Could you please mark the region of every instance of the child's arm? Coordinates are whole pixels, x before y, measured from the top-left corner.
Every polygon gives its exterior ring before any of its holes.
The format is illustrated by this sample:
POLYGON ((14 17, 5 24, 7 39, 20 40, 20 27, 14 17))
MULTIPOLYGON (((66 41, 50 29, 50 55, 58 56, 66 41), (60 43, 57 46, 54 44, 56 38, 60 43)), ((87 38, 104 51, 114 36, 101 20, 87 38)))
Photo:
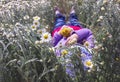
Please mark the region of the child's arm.
POLYGON ((61 40, 63 36, 58 33, 60 32, 55 32, 53 38, 53 46, 55 47, 60 40, 61 40))
POLYGON ((69 37, 68 36, 67 43, 65 43, 69 45, 69 42, 70 44, 73 40, 77 39, 77 42, 80 43, 84 40, 85 40, 89 43, 89 47, 92 48, 94 47, 94 37, 92 31, 90 29, 84 28, 85 29, 81 29, 73 32, 75 33, 73 34, 69 37))
POLYGON ((79 36, 75 33, 73 34, 69 37, 67 38, 66 45, 68 45, 72 44, 77 43, 78 37, 79 36))

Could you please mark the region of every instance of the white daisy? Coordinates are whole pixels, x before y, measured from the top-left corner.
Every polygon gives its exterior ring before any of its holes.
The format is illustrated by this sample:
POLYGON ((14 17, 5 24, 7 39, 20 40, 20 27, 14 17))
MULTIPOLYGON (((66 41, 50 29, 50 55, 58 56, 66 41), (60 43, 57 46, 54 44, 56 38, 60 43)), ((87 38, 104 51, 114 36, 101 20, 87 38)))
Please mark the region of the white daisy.
POLYGON ((37 32, 37 34, 41 34, 42 36, 42 34, 47 32, 46 29, 42 28, 43 29, 38 29, 37 32))
POLYGON ((40 18, 39 16, 36 16, 32 18, 37 21, 41 19, 40 18))
POLYGON ((40 26, 40 22, 38 20, 34 20, 33 22, 33 26, 34 24, 37 28, 38 27, 40 26))
POLYGON ((41 37, 42 42, 49 42, 52 38, 50 33, 48 32, 44 33, 43 33, 41 37))
POLYGON ((89 68, 92 68, 93 66, 93 64, 91 60, 86 60, 85 62, 84 60, 84 65, 89 68))
POLYGON ((35 25, 31 25, 31 29, 34 30, 38 29, 37 28, 35 25))

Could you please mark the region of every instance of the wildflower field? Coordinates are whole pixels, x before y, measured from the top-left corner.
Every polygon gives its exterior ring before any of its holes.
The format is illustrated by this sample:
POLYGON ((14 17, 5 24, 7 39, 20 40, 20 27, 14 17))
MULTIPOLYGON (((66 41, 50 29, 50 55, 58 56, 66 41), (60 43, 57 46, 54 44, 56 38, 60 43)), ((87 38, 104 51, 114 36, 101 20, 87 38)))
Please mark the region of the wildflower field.
POLYGON ((120 82, 120 0, 0 0, 0 82, 120 82), (79 18, 81 25, 85 28, 91 29, 95 37, 95 47, 89 51, 87 43, 83 45, 66 47, 60 48, 60 51, 57 52, 58 55, 61 54, 59 57, 56 57, 56 49, 52 45, 52 38, 50 32, 54 25, 54 6, 58 5, 68 18, 70 10, 72 5, 75 5, 77 14, 79 18), (92 54, 92 60, 83 61, 79 59, 85 56, 81 50, 85 50, 87 52, 92 54), (76 73, 70 73, 70 76, 66 72, 66 67, 63 65, 68 65, 68 69, 72 66, 76 73), (85 70, 84 66, 89 67, 91 70, 85 70), (75 74, 75 78, 71 77, 75 74))

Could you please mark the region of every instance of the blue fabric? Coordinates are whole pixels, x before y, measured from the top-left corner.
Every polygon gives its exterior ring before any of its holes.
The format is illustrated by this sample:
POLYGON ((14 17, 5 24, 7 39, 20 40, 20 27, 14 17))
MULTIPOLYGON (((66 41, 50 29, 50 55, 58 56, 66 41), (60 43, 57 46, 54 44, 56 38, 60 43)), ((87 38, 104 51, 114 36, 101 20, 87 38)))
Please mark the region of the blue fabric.
POLYGON ((60 13, 61 14, 57 14, 55 19, 55 23, 54 28, 55 29, 58 27, 60 27, 66 24, 65 21, 65 16, 60 13))
POLYGON ((79 23, 78 18, 76 14, 75 13, 71 13, 73 14, 70 14, 69 18, 69 22, 68 25, 75 26, 81 26, 80 21, 79 23))
POLYGON ((64 25, 75 26, 81 26, 81 25, 78 20, 77 15, 74 13, 70 14, 68 23, 65 22, 65 16, 64 15, 60 13, 61 14, 57 14, 55 20, 55 22, 53 30, 55 30, 55 29, 64 25))

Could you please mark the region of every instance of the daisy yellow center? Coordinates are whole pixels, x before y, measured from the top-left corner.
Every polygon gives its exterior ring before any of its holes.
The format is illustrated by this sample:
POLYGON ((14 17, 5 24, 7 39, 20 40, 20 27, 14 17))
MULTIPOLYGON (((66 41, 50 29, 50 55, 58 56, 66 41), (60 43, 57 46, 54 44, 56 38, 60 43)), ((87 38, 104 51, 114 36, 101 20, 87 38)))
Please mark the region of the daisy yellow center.
POLYGON ((32 26, 33 30, 35 27, 36 26, 32 26))
POLYGON ((42 34, 42 30, 39 30, 38 33, 42 34))
POLYGON ((48 39, 48 34, 44 34, 44 39, 48 39))
POLYGON ((38 25, 38 22, 35 22, 35 25, 38 25))
POLYGON ((90 45, 88 44, 90 43, 86 42, 83 44, 88 47, 90 45))
POLYGON ((35 18, 35 20, 38 20, 38 18, 35 18))
POLYGON ((69 53, 68 52, 67 50, 63 50, 61 53, 63 56, 69 53))
POLYGON ((41 18, 37 16, 32 18, 35 20, 39 20, 41 18))
POLYGON ((86 64, 87 66, 91 66, 92 64, 92 62, 91 61, 87 61, 86 64))
POLYGON ((39 20, 39 17, 35 17, 34 20, 39 20))

